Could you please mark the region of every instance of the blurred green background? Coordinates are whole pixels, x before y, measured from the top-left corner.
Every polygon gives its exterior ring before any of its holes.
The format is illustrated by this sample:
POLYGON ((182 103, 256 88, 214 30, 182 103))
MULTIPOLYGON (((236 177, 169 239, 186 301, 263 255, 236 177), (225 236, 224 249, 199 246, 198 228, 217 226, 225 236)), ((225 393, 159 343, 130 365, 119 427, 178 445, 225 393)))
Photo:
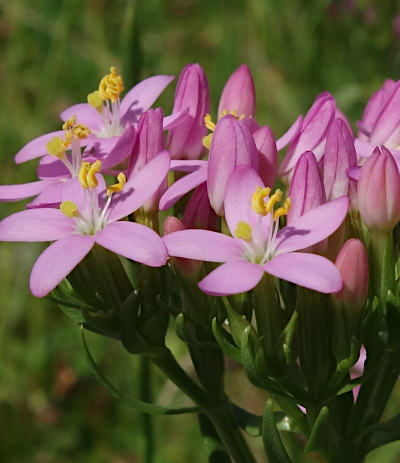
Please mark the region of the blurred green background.
MULTIPOLYGON (((126 88, 143 78, 160 73, 177 75, 187 62, 199 62, 207 72, 211 90, 214 113, 225 81, 241 63, 248 63, 254 76, 257 94, 257 121, 271 126, 277 136, 283 133, 300 112, 305 113, 318 93, 329 89, 353 124, 360 118, 365 102, 387 77, 399 79, 400 49, 400 2, 388 0, 136 0, 0 0, 0 82, 1 94, 0 131, 1 181, 5 184, 35 180, 35 161, 16 167, 13 162, 15 152, 32 138, 60 127, 58 113, 67 106, 84 100, 112 64, 122 69, 126 88)), ((62 463, 66 462, 127 463, 139 462, 144 443, 139 413, 113 399, 94 379, 82 355, 77 327, 51 303, 31 297, 28 288, 29 270, 40 250, 40 245, 6 243, 0 246, 0 461, 12 463, 62 463)), ((206 455, 201 445, 195 416, 157 418, 157 463, 205 462, 206 455)), ((91 335, 89 341, 104 372, 127 393, 137 394, 137 360, 126 356, 117 343, 91 335)), ((243 378, 241 372, 230 365, 226 386, 238 402, 260 414, 263 405, 262 395, 243 378)), ((161 402, 187 403, 170 384, 164 384, 156 374, 154 382, 161 402)), ((393 444, 375 452, 368 462, 400 462, 400 445, 393 444)), ((158 101, 167 111, 172 108, 174 82, 158 101)), ((400 409, 400 391, 396 393, 385 416, 390 416, 400 409)), ((20 209, 22 204, 2 204, 1 217, 20 209)), ((262 462, 261 442, 252 439, 252 446, 262 462)), ((182 353, 182 363, 188 363, 182 344, 174 347, 182 353)))

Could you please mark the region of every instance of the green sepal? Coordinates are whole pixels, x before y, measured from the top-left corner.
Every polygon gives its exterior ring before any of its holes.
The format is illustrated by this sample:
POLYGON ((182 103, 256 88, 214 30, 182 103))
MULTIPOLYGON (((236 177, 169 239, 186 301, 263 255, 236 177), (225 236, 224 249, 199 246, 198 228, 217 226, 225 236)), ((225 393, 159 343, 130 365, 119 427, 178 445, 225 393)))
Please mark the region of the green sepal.
POLYGON ((341 444, 340 439, 334 428, 331 426, 329 418, 329 411, 327 405, 320 410, 320 411, 313 425, 305 450, 306 453, 311 452, 315 452, 331 463, 352 463, 349 458, 342 449, 343 445, 341 444))
POLYGON ((292 463, 292 462, 283 444, 278 430, 276 424, 272 401, 268 400, 265 406, 262 419, 262 438, 265 450, 269 463, 292 463))
POLYGON ((242 336, 245 330, 249 327, 251 327, 250 323, 232 307, 229 301, 226 297, 223 297, 232 336, 237 346, 241 349, 242 336))
POLYGON ((218 349, 218 345, 214 342, 208 341, 199 341, 189 334, 186 324, 187 320, 186 321, 183 313, 179 313, 175 321, 175 331, 179 339, 180 339, 185 343, 191 346, 210 349, 218 349))
POLYGON ((199 412, 197 407, 186 407, 176 408, 163 406, 143 401, 121 394, 115 386, 105 377, 96 364, 90 351, 86 340, 84 328, 81 326, 80 332, 81 336, 81 340, 85 357, 94 374, 98 380, 107 391, 117 399, 127 403, 128 404, 143 413, 147 413, 155 415, 173 415, 199 412))
POLYGON ((368 453, 375 449, 388 443, 400 440, 400 413, 393 418, 384 423, 380 423, 370 426, 366 428, 363 434, 369 441, 366 453, 368 453))
POLYGON ((199 422, 200 431, 202 435, 204 445, 206 449, 207 454, 209 463, 230 463, 231 460, 213 425, 211 421, 208 417, 203 414, 199 414, 198 418, 199 422))
POLYGON ((260 373, 257 367, 256 360, 256 342, 257 340, 254 328, 250 324, 243 332, 242 338, 240 343, 241 347, 241 362, 243 365, 246 373, 251 382, 255 385, 263 389, 267 388, 266 387, 266 383, 263 377, 260 373))
POLYGON ((386 303, 387 318, 388 336, 387 348, 391 350, 395 350, 400 349, 400 335, 399 337, 400 329, 400 301, 399 297, 396 297, 393 293, 389 291, 386 303))
POLYGON ((230 339, 231 335, 224 329, 219 325, 215 317, 212 322, 212 327, 213 333, 220 347, 224 354, 238 363, 242 363, 242 356, 240 351, 237 347, 233 345, 230 339))

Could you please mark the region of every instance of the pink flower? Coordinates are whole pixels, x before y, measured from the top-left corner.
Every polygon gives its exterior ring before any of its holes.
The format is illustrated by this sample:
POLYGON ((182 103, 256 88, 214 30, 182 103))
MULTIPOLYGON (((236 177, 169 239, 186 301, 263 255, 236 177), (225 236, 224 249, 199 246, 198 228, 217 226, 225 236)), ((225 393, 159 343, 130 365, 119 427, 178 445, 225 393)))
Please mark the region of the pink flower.
POLYGON ((123 256, 150 266, 160 266, 166 263, 167 255, 160 237, 151 229, 139 224, 120 220, 139 208, 157 189, 165 177, 169 168, 170 156, 164 151, 125 184, 124 177, 119 177, 119 184, 108 188, 106 193, 104 181, 93 165, 80 175, 80 181, 76 180, 70 183, 70 187, 64 194, 60 209, 50 208, 31 209, 16 213, 3 220, 0 224, 0 241, 55 241, 39 257, 33 267, 30 279, 30 287, 33 294, 38 297, 43 297, 55 288, 84 258, 90 251, 95 243, 123 256))
POLYGON ((389 150, 382 146, 382 153, 377 147, 361 168, 357 189, 359 210, 364 223, 371 229, 385 232, 393 229, 400 219, 400 176, 398 168, 394 159, 389 150))
POLYGON ((285 201, 284 205, 274 211, 274 204, 282 198, 278 191, 266 201, 269 190, 264 188, 262 180, 254 170, 246 166, 237 166, 234 171, 227 186, 225 201, 225 217, 232 237, 206 230, 185 230, 173 233, 163 238, 170 256, 183 257, 207 261, 225 263, 208 275, 199 283, 199 287, 205 292, 212 295, 228 295, 248 291, 257 285, 265 272, 275 276, 324 293, 337 292, 343 287, 340 275, 333 263, 318 255, 296 252, 323 240, 336 230, 343 221, 348 209, 348 201, 346 197, 339 198, 314 209, 287 226, 278 231, 279 215, 284 215, 289 207, 289 202, 285 201))
POLYGON ((267 126, 261 127, 252 134, 256 145, 259 156, 259 173, 265 185, 269 186, 273 186, 276 179, 278 167, 278 162, 277 147, 275 139, 271 129, 267 126))

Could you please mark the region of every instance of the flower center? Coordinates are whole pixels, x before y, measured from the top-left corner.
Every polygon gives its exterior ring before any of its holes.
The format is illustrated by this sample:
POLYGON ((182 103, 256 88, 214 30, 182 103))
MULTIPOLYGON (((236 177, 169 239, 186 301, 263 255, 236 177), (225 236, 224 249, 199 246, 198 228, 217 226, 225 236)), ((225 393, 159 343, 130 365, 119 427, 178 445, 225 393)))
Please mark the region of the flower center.
POLYGON ((74 219, 77 233, 85 235, 94 235, 101 230, 107 225, 108 215, 108 211, 113 194, 121 191, 126 183, 126 177, 122 172, 117 176, 118 183, 110 186, 106 191, 106 200, 103 207, 100 207, 98 194, 96 190, 98 183, 96 176, 100 171, 102 163, 98 160, 91 164, 87 162, 83 162, 78 176, 79 181, 85 192, 84 199, 84 203, 82 208, 85 212, 79 211, 79 207, 72 201, 65 201, 61 203, 60 210, 66 217, 74 219))
POLYGON ((62 161, 69 171, 72 177, 76 177, 78 174, 82 164, 81 147, 80 140, 86 138, 91 132, 85 125, 76 123, 76 116, 73 116, 64 123, 62 127, 65 132, 64 139, 58 136, 55 137, 46 144, 46 147, 49 154, 56 157, 62 161), (66 154, 67 150, 71 151, 70 159, 66 154))
POLYGON ((258 220, 253 230, 252 226, 248 223, 243 221, 239 221, 234 234, 236 238, 243 239, 246 251, 245 256, 250 262, 254 263, 263 264, 273 257, 275 250, 275 244, 277 233, 279 229, 279 218, 287 214, 291 206, 291 201, 288 196, 283 202, 283 205, 276 207, 276 205, 282 201, 283 193, 278 189, 270 196, 271 191, 270 187, 262 188, 258 186, 252 197, 252 208, 258 215, 258 220), (270 214, 271 216, 271 223, 266 236, 262 229, 263 223, 262 218, 270 214))
POLYGON ((110 69, 110 74, 105 75, 101 80, 99 85, 99 89, 89 94, 87 98, 88 103, 100 114, 103 122, 103 126, 100 131, 95 132, 95 135, 100 138, 119 136, 123 130, 123 125, 121 121, 120 110, 120 95, 124 89, 124 86, 122 76, 118 74, 117 69, 113 65, 110 69))

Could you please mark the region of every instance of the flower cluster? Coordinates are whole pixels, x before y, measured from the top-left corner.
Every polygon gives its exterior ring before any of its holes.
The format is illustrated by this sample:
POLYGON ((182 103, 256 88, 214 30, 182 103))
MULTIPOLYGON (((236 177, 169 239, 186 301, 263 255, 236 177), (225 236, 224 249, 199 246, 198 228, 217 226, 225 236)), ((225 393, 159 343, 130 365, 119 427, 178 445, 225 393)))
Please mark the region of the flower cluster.
MULTIPOLYGON (((178 313, 202 328, 225 353, 240 351, 244 360, 245 339, 257 328, 254 366, 244 365, 251 381, 308 409, 318 410, 349 383, 349 369, 356 361, 363 343, 369 356, 399 348, 398 335, 391 330, 391 320, 398 320, 397 230, 400 219, 400 82, 389 80, 369 100, 358 126, 358 136, 328 91, 318 95, 305 116, 299 115, 287 132, 277 139, 272 128, 257 119, 255 86, 249 68, 243 64, 229 77, 222 92, 215 116, 211 111, 209 85, 204 71, 198 63, 185 66, 177 82, 172 113, 165 117, 162 108, 150 108, 174 77, 163 75, 146 78, 121 97, 125 85, 115 66, 101 79, 98 89, 88 94, 87 103, 76 104, 61 113, 62 130, 43 135, 26 144, 14 157, 17 164, 39 158, 36 181, 20 185, 0 185, 0 201, 14 201, 32 198, 24 210, 1 220, 0 241, 53 241, 38 258, 31 272, 30 285, 33 294, 40 298, 68 284, 77 298, 84 297, 85 308, 108 291, 109 300, 118 294, 118 322, 106 329, 121 340, 130 352, 139 353, 164 342, 167 321, 148 307, 157 303, 176 318, 178 313), (125 273, 95 286, 93 274, 112 265, 105 257, 95 269, 88 261, 100 246, 126 259, 117 271, 125 273), (139 297, 141 307, 134 317, 149 315, 129 342, 123 325, 124 301, 132 294, 139 297), (186 294, 176 308, 171 301, 181 292, 197 294, 188 309, 186 294), (221 317, 229 323, 230 333, 220 325, 221 317), (148 267, 163 267, 156 273, 148 273, 148 267), (129 289, 121 290, 126 279, 129 289), (148 320, 155 322, 151 330, 148 320)), ((362 406, 373 389, 368 375, 348 419, 369 427, 381 416, 363 415, 362 406)), ((86 324, 100 332, 99 326, 86 314, 86 324)), ((189 337, 185 322, 181 339, 189 337)), ((351 434, 342 435, 351 442, 357 442, 351 434)))

